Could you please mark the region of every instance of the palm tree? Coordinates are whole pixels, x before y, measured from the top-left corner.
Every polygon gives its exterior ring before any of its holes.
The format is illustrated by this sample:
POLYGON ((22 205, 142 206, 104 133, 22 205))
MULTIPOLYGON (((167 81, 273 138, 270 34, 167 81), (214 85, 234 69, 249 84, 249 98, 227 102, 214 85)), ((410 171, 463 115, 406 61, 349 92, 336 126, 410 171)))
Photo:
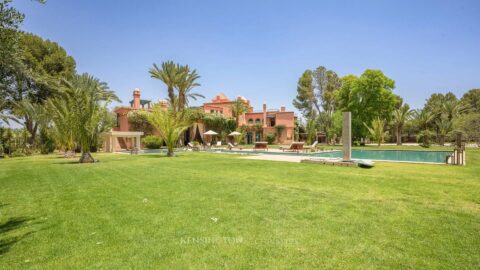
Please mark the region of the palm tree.
POLYGON ((445 102, 444 102, 441 107, 441 112, 438 118, 440 118, 444 115, 446 115, 448 119, 448 120, 452 120, 468 110, 468 107, 466 106, 461 102, 457 100, 449 100, 445 102))
POLYGON ((189 99, 197 100, 197 98, 205 98, 204 96, 198 93, 191 93, 191 90, 195 87, 200 86, 200 84, 196 82, 200 77, 195 70, 191 71, 188 65, 184 66, 181 66, 177 64, 176 68, 179 74, 175 83, 175 87, 178 92, 178 111, 182 111, 188 105, 189 99))
POLYGON ((248 109, 244 102, 240 99, 242 98, 237 98, 233 103, 232 101, 231 108, 233 117, 235 117, 237 125, 239 125, 239 118, 243 113, 247 112, 248 109))
POLYGON ((439 143, 442 147, 445 143, 445 139, 448 135, 453 129, 453 121, 449 119, 447 115, 442 115, 440 118, 435 121, 435 124, 437 127, 439 138, 439 143))
POLYGON ((101 122, 104 117, 108 104, 112 101, 120 101, 113 91, 109 90, 107 84, 88 74, 86 73, 80 75, 76 75, 69 81, 65 81, 65 90, 62 98, 69 99, 70 113, 72 114, 73 130, 76 140, 80 145, 82 153, 79 163, 92 163, 94 160, 90 152, 92 148, 97 140, 98 132, 98 127, 102 124, 101 122))
MULTIPOLYGON (((33 102, 27 99, 24 99, 13 103, 13 113, 17 116, 22 116, 24 120, 23 125, 30 135, 27 139, 27 143, 30 145, 34 144, 38 129, 40 128, 41 124, 45 124, 46 118, 46 114, 44 104, 38 103, 33 102)), ((17 122, 21 122, 18 119, 17 122)))
POLYGON ((55 98, 48 100, 48 108, 53 124, 54 135, 57 143, 60 148, 64 151, 64 157, 66 158, 75 157, 75 135, 76 125, 74 115, 70 109, 76 104, 72 104, 73 100, 64 98, 55 98))
POLYGON ((157 104, 153 106, 152 111, 148 116, 149 122, 160 132, 160 136, 167 146, 167 156, 170 157, 174 156, 174 149, 178 141, 180 136, 191 124, 190 118, 187 115, 186 110, 182 113, 177 113, 172 109, 176 106, 172 106, 166 110, 162 109, 160 105, 157 104))
POLYGON ((6 106, 6 101, 2 100, 1 102, 0 100, 0 121, 3 121, 8 124, 10 119, 18 123, 17 119, 11 115, 5 114, 3 112, 6 106))
POLYGON ((397 143, 397 145, 402 145, 402 131, 404 126, 407 121, 411 119, 413 112, 410 108, 408 104, 404 104, 393 112, 393 124, 395 127, 397 143))
POLYGON ((388 135, 388 131, 385 131, 385 121, 377 117, 377 118, 373 120, 370 127, 364 123, 364 124, 368 130, 371 135, 372 139, 377 142, 379 147, 381 146, 381 143, 383 143, 388 135))
POLYGON ((152 78, 158 79, 162 81, 167 87, 168 97, 171 106, 174 111, 175 109, 174 105, 176 102, 176 96, 174 90, 178 82, 181 75, 178 69, 178 65, 171 61, 167 61, 162 63, 161 68, 160 68, 154 63, 152 68, 150 68, 149 72, 152 78))
POLYGON ((416 124, 419 127, 420 131, 418 135, 417 141, 421 142, 422 146, 427 147, 431 146, 430 145, 430 138, 432 135, 432 131, 431 133, 430 126, 431 124, 435 118, 435 114, 434 114, 428 110, 424 109, 422 110, 418 110, 414 111, 414 116, 416 124))

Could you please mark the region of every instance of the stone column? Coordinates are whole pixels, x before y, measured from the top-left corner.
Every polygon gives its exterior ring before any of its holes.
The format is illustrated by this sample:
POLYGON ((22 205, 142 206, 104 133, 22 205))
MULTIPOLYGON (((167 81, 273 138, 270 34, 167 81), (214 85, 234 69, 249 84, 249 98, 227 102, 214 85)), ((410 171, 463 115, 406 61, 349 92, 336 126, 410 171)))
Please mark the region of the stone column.
POLYGON ((342 134, 343 150, 343 161, 350 161, 351 159, 351 140, 352 142, 351 133, 351 112, 343 112, 342 134))
POLYGON ((135 137, 135 142, 137 150, 140 150, 141 145, 140 142, 140 136, 139 135, 135 137))
POLYGON ((112 135, 111 151, 109 152, 115 152, 116 142, 117 139, 116 136, 112 135))

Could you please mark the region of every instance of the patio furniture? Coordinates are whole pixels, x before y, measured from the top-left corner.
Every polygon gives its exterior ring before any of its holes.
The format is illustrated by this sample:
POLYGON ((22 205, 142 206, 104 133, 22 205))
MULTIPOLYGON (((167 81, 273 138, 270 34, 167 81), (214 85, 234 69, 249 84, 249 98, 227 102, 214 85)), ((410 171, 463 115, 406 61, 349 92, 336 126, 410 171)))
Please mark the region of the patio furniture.
POLYGON ((287 148, 281 147, 280 149, 284 152, 299 152, 304 149, 303 146, 304 146, 304 142, 294 142, 287 148))
POLYGON ((311 151, 313 150, 314 152, 318 143, 318 141, 315 141, 312 145, 308 146, 303 146, 303 148, 305 151, 306 152, 311 151))
POLYGON ((370 160, 358 160, 357 163, 359 167, 366 168, 370 168, 374 167, 374 162, 370 160))
POLYGON ((217 147, 222 146, 222 142, 221 141, 217 141, 216 144, 217 147))
POLYGON ((205 144, 204 147, 206 149, 210 149, 211 147, 211 143, 209 142, 205 144))
POLYGON ((234 146, 233 144, 229 143, 228 142, 227 148, 230 150, 234 150, 232 149, 236 148, 240 150, 244 149, 243 148, 239 146, 234 146))
POLYGON ((200 146, 199 144, 195 145, 190 142, 188 143, 187 144, 187 148, 192 150, 193 151, 198 151, 200 150, 200 146))
POLYGON ((252 150, 257 151, 268 151, 268 143, 266 142, 255 142, 254 149, 252 150))

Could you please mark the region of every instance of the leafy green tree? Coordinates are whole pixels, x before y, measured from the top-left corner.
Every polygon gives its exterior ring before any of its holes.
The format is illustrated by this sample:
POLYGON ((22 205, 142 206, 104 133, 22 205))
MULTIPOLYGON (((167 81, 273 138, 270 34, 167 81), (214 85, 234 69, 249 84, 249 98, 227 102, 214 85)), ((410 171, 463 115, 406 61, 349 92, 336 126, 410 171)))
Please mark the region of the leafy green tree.
POLYGON ((316 69, 312 73, 314 80, 314 92, 316 108, 321 116, 319 120, 324 129, 327 133, 328 137, 328 131, 332 126, 332 116, 335 109, 336 101, 336 96, 338 91, 341 86, 341 80, 335 72, 331 70, 327 70, 325 67, 321 66, 316 69), (320 105, 321 109, 319 108, 318 104, 320 105))
POLYGON ((150 113, 144 110, 133 110, 129 112, 128 111, 127 117, 131 130, 140 131, 144 132, 145 135, 152 135, 154 130, 154 128, 151 124, 148 119, 148 114, 150 113))
POLYGON ((14 8, 10 6, 11 0, 0 0, 0 95, 4 94, 9 86, 13 83, 14 79, 13 75, 19 66, 20 60, 20 55, 18 47, 19 32, 18 31, 20 25, 23 21, 24 15, 14 8))
POLYGON ((223 132, 228 134, 229 133, 235 130, 237 125, 235 119, 226 117, 224 115, 220 114, 211 114, 209 113, 205 114, 205 112, 199 120, 203 122, 205 125, 206 129, 210 129, 215 131, 219 133, 223 132))
POLYGON ((19 40, 19 47, 21 52, 22 68, 16 71, 14 75, 14 84, 11 84, 6 90, 6 96, 10 109, 29 132, 30 136, 28 140, 30 144, 34 143, 39 124, 29 112, 21 109, 15 104, 29 104, 44 105, 45 101, 50 97, 52 97, 60 92, 60 83, 62 80, 72 78, 75 72, 75 62, 71 56, 68 56, 64 49, 56 43, 41 38, 32 34, 22 33, 19 40))
POLYGON ((152 113, 148 114, 148 118, 152 125, 158 130, 163 141, 167 147, 167 156, 170 157, 174 156, 174 149, 179 139, 181 134, 192 124, 188 116, 188 112, 180 114, 174 111, 174 106, 169 107, 167 110, 162 109, 158 104, 155 104, 152 109, 152 113))
POLYGON ((461 99, 461 102, 468 108, 469 112, 480 113, 480 89, 472 89, 465 93, 461 99))
POLYGON ((306 139, 306 143, 308 144, 312 144, 316 139, 317 134, 318 130, 318 126, 317 119, 313 117, 311 117, 307 119, 306 126, 305 126, 307 138, 306 139))
POLYGON ((388 123, 391 119, 392 113, 397 103, 397 97, 392 92, 395 87, 394 81, 386 76, 379 70, 366 70, 359 78, 351 75, 342 78, 342 86, 337 95, 337 100, 340 110, 352 112, 352 134, 354 138, 365 138, 368 134, 368 128, 362 123, 371 123, 375 118, 385 119, 388 123))
POLYGON ((331 143, 335 144, 338 137, 340 137, 342 133, 342 126, 343 122, 342 113, 341 111, 335 111, 332 116, 332 125, 327 131, 327 139, 328 137, 330 141, 331 139, 331 143))
POLYGON ((461 132, 466 135, 467 140, 471 141, 476 142, 478 147, 480 147, 480 113, 471 113, 467 114, 464 114, 457 118, 454 122, 454 130, 457 131, 461 132))
POLYGON ((303 73, 298 82, 297 89, 297 95, 292 104, 300 111, 307 121, 320 116, 322 116, 314 121, 320 122, 322 127, 327 131, 332 126, 332 115, 335 109, 335 98, 342 81, 335 72, 327 69, 320 65, 315 71, 307 70, 303 73))
POLYGON ((388 131, 385 130, 385 121, 377 117, 376 119, 372 120, 371 125, 372 126, 368 126, 365 122, 364 124, 365 126, 368 130, 370 134, 369 136, 375 141, 377 141, 379 148, 383 142, 384 144, 385 139, 388 135, 388 131))
POLYGON ((306 70, 302 75, 298 81, 297 86, 297 96, 293 101, 293 105, 300 111, 305 118, 309 118, 315 115, 314 108, 317 106, 314 91, 312 71, 306 70))
POLYGON ((82 154, 80 159, 80 163, 91 163, 95 161, 91 155, 91 149, 97 145, 98 136, 100 131, 99 128, 104 126, 105 116, 108 111, 107 106, 112 101, 120 101, 113 91, 108 88, 107 84, 88 74, 85 73, 81 75, 75 75, 71 80, 67 81, 64 93, 62 98, 69 99, 70 111, 73 115, 74 129, 74 135, 81 148, 82 154))
POLYGON ((396 135, 397 145, 402 145, 402 131, 404 127, 406 122, 410 120, 413 114, 413 110, 411 110, 408 104, 403 104, 402 106, 394 110, 393 115, 392 121, 393 125, 395 128, 396 135))

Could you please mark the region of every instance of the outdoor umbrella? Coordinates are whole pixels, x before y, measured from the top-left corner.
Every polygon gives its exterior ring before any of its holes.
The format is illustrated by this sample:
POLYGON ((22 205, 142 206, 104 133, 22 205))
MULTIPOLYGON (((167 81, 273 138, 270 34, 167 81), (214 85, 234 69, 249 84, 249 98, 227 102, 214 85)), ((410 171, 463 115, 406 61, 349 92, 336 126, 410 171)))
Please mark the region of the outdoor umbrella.
POLYGON ((230 133, 229 136, 237 136, 241 135, 241 133, 236 131, 234 131, 230 133))
MULTIPOLYGON (((242 135, 240 132, 234 131, 230 133, 229 136, 236 137, 242 135)), ((234 143, 236 146, 238 142, 235 140, 234 143)))
POLYGON ((206 135, 218 135, 218 133, 214 131, 210 130, 208 130, 208 131, 203 134, 206 135))
MULTIPOLYGON (((214 131, 210 130, 209 130, 203 134, 209 136, 219 135, 218 134, 218 133, 214 131)), ((212 138, 211 136, 210 138, 209 143, 211 142, 212 138)))

